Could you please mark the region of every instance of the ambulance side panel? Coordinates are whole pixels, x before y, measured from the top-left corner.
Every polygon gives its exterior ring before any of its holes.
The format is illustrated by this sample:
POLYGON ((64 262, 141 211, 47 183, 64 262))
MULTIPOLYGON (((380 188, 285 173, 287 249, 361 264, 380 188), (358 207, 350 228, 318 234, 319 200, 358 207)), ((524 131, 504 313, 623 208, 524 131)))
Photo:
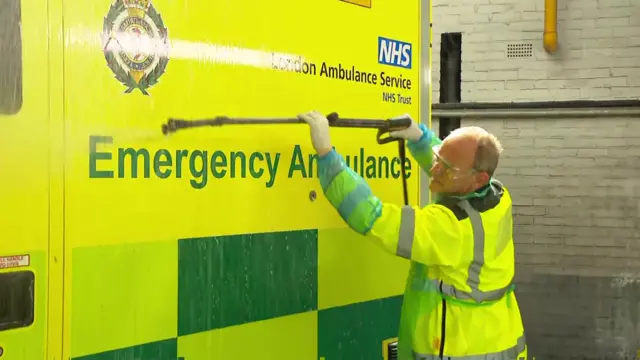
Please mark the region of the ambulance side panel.
POLYGON ((49 228, 49 163, 50 147, 49 138, 47 16, 47 0, 5 0, 0 3, 0 338, 0 360, 39 360, 45 358, 47 334, 48 270, 49 228))
MULTIPOLYGON (((397 335, 401 297, 409 263, 391 255, 349 230, 322 194, 307 125, 234 126, 194 129, 163 137, 160 126, 170 117, 193 119, 223 115, 237 117, 291 117, 314 108, 326 113, 335 111, 344 117, 386 118, 407 112, 419 118, 419 4, 415 1, 324 1, 276 0, 272 1, 64 0, 65 243, 64 359, 271 359, 286 360, 383 359, 383 342, 397 335)), ((374 130, 332 129, 333 143, 384 201, 403 202, 397 145, 377 145, 374 130)), ((418 202, 418 165, 411 158, 406 164, 411 204, 418 202)))

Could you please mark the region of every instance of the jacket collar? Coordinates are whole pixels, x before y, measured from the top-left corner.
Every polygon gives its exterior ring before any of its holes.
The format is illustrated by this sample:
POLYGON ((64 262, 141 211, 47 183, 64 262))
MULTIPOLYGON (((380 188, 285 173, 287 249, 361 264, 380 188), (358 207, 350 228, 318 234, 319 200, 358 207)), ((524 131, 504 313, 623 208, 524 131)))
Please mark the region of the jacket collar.
POLYGON ((495 179, 491 178, 488 184, 478 189, 473 192, 462 195, 456 195, 444 194, 446 195, 436 194, 435 197, 437 203, 445 199, 450 199, 467 200, 475 198, 482 198, 490 194, 492 189, 496 187, 501 187, 501 184, 495 179))

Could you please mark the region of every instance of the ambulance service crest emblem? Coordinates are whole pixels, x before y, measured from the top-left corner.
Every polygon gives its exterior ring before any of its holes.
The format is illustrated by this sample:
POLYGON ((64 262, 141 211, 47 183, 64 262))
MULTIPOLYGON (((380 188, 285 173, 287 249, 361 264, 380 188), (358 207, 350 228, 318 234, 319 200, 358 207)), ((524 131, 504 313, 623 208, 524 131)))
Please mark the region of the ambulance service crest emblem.
POLYGON ((167 30, 160 15, 149 0, 115 0, 104 19, 103 32, 103 51, 108 66, 116 77, 126 88, 125 93, 130 93, 136 89, 145 95, 149 95, 148 89, 158 83, 160 78, 164 73, 169 60, 168 55, 168 41, 167 30))

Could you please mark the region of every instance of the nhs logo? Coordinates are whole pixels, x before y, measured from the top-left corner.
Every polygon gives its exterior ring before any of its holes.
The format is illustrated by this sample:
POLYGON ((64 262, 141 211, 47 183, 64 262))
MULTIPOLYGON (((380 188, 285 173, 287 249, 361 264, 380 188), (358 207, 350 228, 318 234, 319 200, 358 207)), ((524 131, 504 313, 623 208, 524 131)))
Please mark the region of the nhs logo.
POLYGON ((412 45, 409 43, 382 37, 378 37, 378 63, 388 65, 411 69, 412 63, 412 45))

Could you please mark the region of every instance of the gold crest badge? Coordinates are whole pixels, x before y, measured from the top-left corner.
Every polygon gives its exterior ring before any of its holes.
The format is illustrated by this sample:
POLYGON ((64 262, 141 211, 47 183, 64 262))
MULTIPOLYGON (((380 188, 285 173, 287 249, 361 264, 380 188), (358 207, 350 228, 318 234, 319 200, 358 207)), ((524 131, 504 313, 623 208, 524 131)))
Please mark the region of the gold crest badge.
POLYGON ((108 66, 120 82, 127 87, 124 93, 131 93, 134 89, 138 89, 145 95, 150 95, 146 90, 158 83, 159 79, 164 73, 169 60, 168 55, 168 36, 167 30, 160 15, 155 9, 150 0, 116 0, 111 6, 108 13, 104 19, 103 32, 104 55, 108 66))

